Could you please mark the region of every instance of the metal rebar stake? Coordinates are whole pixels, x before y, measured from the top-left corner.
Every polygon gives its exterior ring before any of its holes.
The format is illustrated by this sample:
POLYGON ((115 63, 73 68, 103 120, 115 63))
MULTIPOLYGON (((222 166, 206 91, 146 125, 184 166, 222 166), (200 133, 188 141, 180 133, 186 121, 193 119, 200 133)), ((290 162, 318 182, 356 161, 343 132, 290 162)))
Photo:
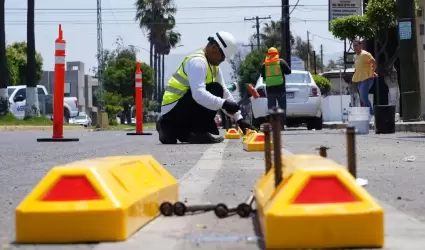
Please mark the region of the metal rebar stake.
POLYGON ((326 158, 327 158, 327 151, 329 148, 325 146, 321 146, 318 148, 320 156, 326 158))
POLYGON ((268 123, 266 123, 262 125, 262 131, 263 129, 265 144, 264 143, 265 162, 265 173, 267 174, 272 167, 271 150, 271 125, 268 123))
POLYGON ((346 146, 347 152, 347 166, 348 170, 352 175, 355 178, 357 178, 356 156, 355 137, 355 128, 350 126, 346 128, 346 138, 347 148, 346 146))
POLYGON ((281 151, 281 146, 282 148, 281 139, 281 119, 283 112, 283 110, 277 107, 276 107, 269 111, 272 125, 273 135, 274 162, 275 176, 275 187, 276 187, 281 183, 282 179, 282 172, 281 151))

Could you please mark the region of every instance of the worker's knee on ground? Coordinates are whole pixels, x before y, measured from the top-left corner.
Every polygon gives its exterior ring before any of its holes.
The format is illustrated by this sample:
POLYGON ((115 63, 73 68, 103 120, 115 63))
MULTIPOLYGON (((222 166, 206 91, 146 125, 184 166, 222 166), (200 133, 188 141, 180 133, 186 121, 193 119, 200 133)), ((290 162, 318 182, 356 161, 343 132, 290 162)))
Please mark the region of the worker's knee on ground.
POLYGON ((206 90, 215 96, 222 98, 223 98, 224 94, 223 86, 219 83, 218 82, 214 82, 206 85, 206 90))

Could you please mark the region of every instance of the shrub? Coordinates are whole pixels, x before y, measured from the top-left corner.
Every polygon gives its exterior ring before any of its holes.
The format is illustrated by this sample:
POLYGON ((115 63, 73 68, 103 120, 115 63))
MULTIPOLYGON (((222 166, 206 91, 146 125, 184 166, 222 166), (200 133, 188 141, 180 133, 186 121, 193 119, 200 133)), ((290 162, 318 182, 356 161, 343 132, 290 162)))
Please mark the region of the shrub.
POLYGON ((330 92, 332 84, 331 84, 330 80, 320 75, 313 75, 313 78, 320 90, 322 95, 325 96, 330 92))

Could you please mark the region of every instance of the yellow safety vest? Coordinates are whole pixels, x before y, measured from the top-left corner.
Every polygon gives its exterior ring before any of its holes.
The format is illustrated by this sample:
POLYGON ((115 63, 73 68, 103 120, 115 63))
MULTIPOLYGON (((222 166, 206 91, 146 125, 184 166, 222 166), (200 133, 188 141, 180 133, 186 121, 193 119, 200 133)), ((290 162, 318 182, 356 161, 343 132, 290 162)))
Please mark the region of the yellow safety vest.
MULTIPOLYGON (((184 72, 184 68, 183 66, 185 62, 191 58, 196 57, 201 57, 207 60, 205 54, 203 50, 200 50, 189 56, 185 57, 185 58, 176 72, 172 76, 168 82, 168 84, 165 89, 162 101, 162 106, 168 105, 176 102, 183 97, 190 88, 187 74, 184 72)), ((208 64, 208 67, 206 79, 206 84, 213 83, 217 77, 219 73, 219 67, 208 64)))

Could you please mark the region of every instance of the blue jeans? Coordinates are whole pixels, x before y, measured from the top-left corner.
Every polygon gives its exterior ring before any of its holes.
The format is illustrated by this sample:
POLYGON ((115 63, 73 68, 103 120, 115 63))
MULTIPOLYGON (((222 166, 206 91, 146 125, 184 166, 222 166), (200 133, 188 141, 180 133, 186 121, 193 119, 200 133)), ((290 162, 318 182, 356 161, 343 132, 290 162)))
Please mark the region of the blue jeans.
POLYGON ((371 87, 373 84, 374 79, 372 78, 370 78, 363 81, 361 81, 358 83, 360 95, 360 98, 365 107, 369 107, 369 109, 370 115, 374 115, 374 111, 368 96, 369 95, 369 91, 371 87))

